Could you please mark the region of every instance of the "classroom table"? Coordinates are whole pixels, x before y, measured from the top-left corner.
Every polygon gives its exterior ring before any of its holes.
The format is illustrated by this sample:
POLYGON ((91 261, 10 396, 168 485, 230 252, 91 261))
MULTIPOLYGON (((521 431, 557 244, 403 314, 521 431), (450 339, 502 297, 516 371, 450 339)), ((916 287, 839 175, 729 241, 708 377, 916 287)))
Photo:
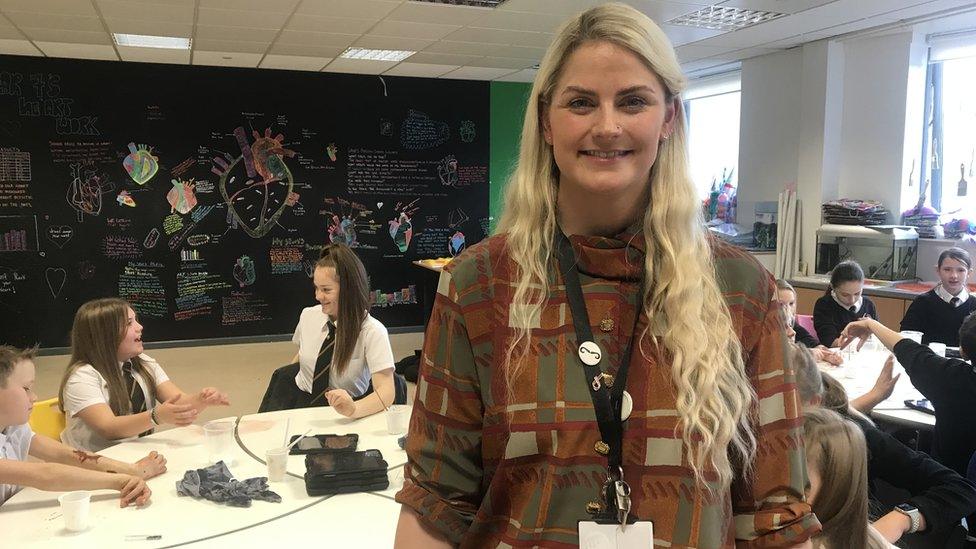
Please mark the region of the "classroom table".
POLYGON ((239 508, 176 495, 176 485, 186 471, 210 465, 201 425, 166 430, 104 449, 101 454, 124 461, 135 461, 154 449, 166 455, 168 472, 147 482, 153 491, 151 504, 144 508, 119 508, 118 492, 106 490, 93 491, 89 529, 79 533, 65 531, 57 497, 63 492, 47 492, 25 487, 0 507, 0 525, 4 547, 101 548, 107 547, 156 548, 184 546, 209 547, 252 547, 261 541, 300 547, 311 538, 340 546, 391 547, 400 506, 392 498, 402 484, 405 454, 397 445, 397 437, 386 433, 386 421, 383 413, 357 420, 342 418, 330 406, 227 418, 237 423, 229 470, 239 480, 268 474, 264 462, 264 449, 281 445, 286 421, 292 434, 300 434, 312 426, 314 433, 359 433, 359 450, 379 448, 390 465, 390 488, 385 491, 309 497, 304 490, 304 456, 290 456, 288 474, 282 482, 271 483, 269 488, 283 497, 281 503, 253 501, 251 507, 239 508), (160 540, 125 541, 125 535, 162 535, 160 540))

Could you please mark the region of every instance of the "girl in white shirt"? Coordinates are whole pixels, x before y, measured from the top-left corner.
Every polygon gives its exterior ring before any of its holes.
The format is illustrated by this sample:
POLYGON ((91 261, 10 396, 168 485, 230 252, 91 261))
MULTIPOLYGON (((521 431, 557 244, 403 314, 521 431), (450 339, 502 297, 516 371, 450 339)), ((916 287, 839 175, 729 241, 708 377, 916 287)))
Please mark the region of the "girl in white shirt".
POLYGON ((22 350, 3 344, 0 348, 0 506, 24 486, 53 491, 112 489, 120 492, 120 506, 143 505, 149 501, 151 491, 144 481, 166 471, 166 459, 155 451, 134 463, 124 463, 96 454, 76 450, 48 437, 34 434, 27 422, 37 397, 34 392, 35 368, 33 363, 34 349, 22 350))
POLYGON ((342 415, 355 418, 371 415, 394 403, 395 394, 393 354, 386 328, 383 324, 368 314, 369 288, 365 267, 353 251, 343 244, 332 244, 323 248, 313 274, 315 296, 319 304, 302 310, 293 340, 300 347, 294 364, 278 369, 273 376, 260 410, 265 411, 329 405, 342 415), (362 399, 371 382, 375 394, 362 399))
POLYGON ((143 352, 142 327, 128 303, 118 298, 104 298, 87 302, 76 312, 71 334, 72 355, 59 390, 60 405, 67 417, 67 424, 61 438, 66 444, 92 451, 98 451, 119 441, 151 433, 159 424, 187 425, 193 422, 199 412, 209 406, 230 404, 225 395, 210 386, 193 395, 185 394, 171 381, 157 362, 143 352))

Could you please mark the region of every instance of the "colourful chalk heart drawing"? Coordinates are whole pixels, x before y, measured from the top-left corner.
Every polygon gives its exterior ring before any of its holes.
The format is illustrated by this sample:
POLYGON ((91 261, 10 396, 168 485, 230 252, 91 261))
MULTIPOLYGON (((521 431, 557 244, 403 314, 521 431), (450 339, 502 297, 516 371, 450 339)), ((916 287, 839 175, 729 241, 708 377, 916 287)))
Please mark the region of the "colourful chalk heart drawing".
POLYGON ((243 128, 237 128, 234 133, 242 152, 241 156, 234 158, 228 155, 214 158, 213 173, 220 175, 219 188, 222 196, 228 207, 228 215, 234 224, 240 226, 251 238, 259 238, 268 233, 288 206, 289 197, 293 194, 294 179, 283 158, 294 156, 294 152, 283 147, 284 137, 280 134, 272 138, 270 130, 266 130, 263 136, 253 131, 254 143, 249 145, 243 128))
POLYGON ((130 153, 123 161, 123 166, 128 174, 136 184, 142 185, 149 181, 158 172, 158 158, 152 155, 147 145, 141 144, 137 147, 135 144, 130 142, 128 146, 130 153))
POLYGON ((193 180, 187 181, 172 179, 171 182, 173 186, 168 192, 166 196, 168 202, 171 206, 171 213, 174 211, 184 215, 188 213, 197 205, 197 201, 194 190, 195 185, 193 180))

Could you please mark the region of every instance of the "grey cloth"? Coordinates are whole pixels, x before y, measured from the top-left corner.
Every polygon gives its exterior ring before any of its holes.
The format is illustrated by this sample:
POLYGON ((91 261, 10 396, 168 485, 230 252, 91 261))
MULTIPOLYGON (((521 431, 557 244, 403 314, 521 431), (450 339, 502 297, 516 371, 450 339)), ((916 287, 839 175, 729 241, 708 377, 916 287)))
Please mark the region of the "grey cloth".
POLYGON ((252 500, 258 500, 276 503, 281 503, 281 496, 274 492, 269 490, 267 477, 256 477, 240 481, 235 479, 223 461, 218 462, 206 468, 186 471, 182 480, 176 483, 176 487, 178 495, 205 499, 219 503, 226 503, 231 506, 242 507, 250 507, 252 500))

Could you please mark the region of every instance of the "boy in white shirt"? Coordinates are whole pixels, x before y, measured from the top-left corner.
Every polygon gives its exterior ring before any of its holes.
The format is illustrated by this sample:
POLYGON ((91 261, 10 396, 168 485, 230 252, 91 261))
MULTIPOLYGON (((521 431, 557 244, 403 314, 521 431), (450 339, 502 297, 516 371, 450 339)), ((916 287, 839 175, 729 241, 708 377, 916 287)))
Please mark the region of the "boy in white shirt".
POLYGON ((120 506, 125 507, 132 503, 141 506, 149 502, 151 491, 144 481, 166 471, 165 458, 155 451, 135 463, 124 463, 99 455, 74 449, 46 436, 36 436, 27 422, 37 397, 33 390, 35 377, 34 357, 35 349, 22 350, 6 345, 0 345, 0 506, 25 485, 44 490, 57 491, 109 489, 120 491, 120 506), (41 462, 27 462, 28 455, 41 462))

